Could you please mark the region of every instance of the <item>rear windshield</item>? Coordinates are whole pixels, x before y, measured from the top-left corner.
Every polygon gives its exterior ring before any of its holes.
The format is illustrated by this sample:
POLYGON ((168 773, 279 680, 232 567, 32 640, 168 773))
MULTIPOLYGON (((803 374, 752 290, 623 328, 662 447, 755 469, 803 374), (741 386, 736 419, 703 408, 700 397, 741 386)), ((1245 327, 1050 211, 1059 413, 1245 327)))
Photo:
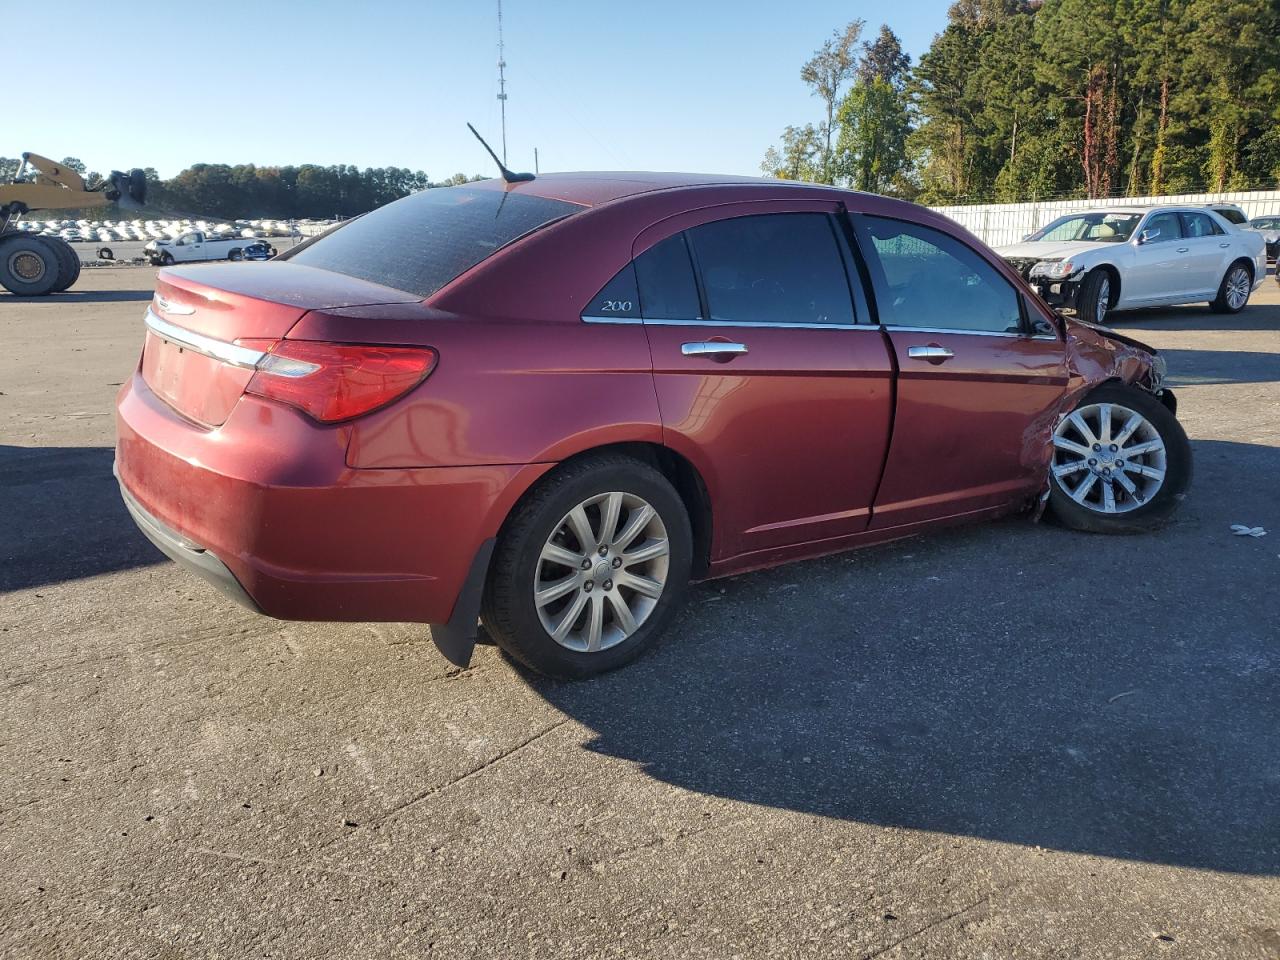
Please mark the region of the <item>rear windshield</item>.
POLYGON ((531 231, 583 209, 578 204, 497 190, 450 187, 429 189, 388 204, 346 224, 281 258, 391 287, 426 298, 494 252, 531 231))

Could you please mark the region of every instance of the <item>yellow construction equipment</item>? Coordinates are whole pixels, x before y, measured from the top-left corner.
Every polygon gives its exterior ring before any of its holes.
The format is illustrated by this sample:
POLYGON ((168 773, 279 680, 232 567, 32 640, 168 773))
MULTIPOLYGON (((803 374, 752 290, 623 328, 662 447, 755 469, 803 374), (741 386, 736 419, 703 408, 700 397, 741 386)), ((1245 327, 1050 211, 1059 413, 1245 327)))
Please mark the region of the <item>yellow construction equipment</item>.
POLYGON ((115 170, 100 185, 90 188, 79 174, 63 165, 32 153, 24 153, 14 179, 0 185, 0 285, 13 293, 26 296, 39 296, 68 289, 80 274, 80 259, 74 249, 62 238, 17 230, 12 227, 22 215, 34 210, 102 208, 113 202, 126 209, 139 209, 146 201, 146 180, 142 170, 136 169, 127 174, 115 170))

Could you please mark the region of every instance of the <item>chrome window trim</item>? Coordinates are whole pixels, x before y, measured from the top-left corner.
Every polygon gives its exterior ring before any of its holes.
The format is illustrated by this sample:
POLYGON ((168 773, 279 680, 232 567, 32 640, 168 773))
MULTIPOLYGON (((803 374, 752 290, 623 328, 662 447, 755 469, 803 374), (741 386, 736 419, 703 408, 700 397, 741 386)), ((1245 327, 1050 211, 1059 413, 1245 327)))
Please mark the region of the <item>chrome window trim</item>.
POLYGON ((679 319, 653 319, 606 317, 583 315, 580 319, 586 323, 611 324, 627 324, 657 326, 739 327, 752 328, 839 329, 837 330, 879 329, 873 324, 831 324, 804 322, 741 322, 725 320, 679 319))
POLYGON ((256 370, 267 354, 200 334, 168 322, 157 315, 148 307, 144 320, 146 327, 163 340, 174 343, 180 347, 240 368, 256 370))
MULTIPOLYGON (((1026 333, 1020 332, 1015 333, 994 331, 986 331, 952 328, 921 327, 905 325, 884 325, 883 330, 897 332, 928 333, 937 334, 956 334, 974 336, 995 337, 1019 339, 1039 339, 1036 337, 1029 337, 1026 333)), ((1055 337, 1051 338, 1047 337, 1043 339, 1058 339, 1055 337)))

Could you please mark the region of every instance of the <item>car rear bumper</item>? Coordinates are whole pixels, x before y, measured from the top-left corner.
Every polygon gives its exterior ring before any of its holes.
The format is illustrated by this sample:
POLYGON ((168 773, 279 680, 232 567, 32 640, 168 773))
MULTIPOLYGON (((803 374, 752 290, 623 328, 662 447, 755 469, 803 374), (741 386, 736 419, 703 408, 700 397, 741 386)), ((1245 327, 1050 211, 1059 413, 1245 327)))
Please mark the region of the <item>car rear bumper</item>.
POLYGON ((349 426, 322 426, 290 408, 249 396, 242 397, 224 424, 214 430, 199 426, 178 415, 135 374, 122 388, 118 399, 116 468, 125 502, 143 533, 165 553, 243 603, 273 617, 296 620, 449 622, 478 552, 495 533, 517 497, 549 464, 399 469, 352 469, 345 463, 349 426))

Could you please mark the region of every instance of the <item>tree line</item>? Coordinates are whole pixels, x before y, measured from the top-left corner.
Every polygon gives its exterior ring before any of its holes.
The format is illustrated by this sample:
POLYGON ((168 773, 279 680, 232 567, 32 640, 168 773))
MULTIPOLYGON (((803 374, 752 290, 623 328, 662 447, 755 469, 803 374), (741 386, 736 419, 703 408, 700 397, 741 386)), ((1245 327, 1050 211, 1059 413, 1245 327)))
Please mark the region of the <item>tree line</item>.
MULTIPOLYGON (((360 168, 349 164, 284 166, 230 165, 197 163, 168 179, 162 179, 154 168, 144 168, 148 183, 147 207, 170 214, 225 219, 249 218, 288 219, 352 217, 422 189, 454 185, 484 178, 479 175, 469 176, 459 173, 441 182, 432 182, 424 171, 398 167, 360 168)), ((66 157, 61 164, 83 175, 91 188, 101 182, 102 176, 75 157, 66 157)), ((0 157, 0 182, 11 178, 18 168, 19 160, 0 157)), ((134 215, 147 216, 146 210, 134 215)))
POLYGON ((768 175, 842 185, 936 204, 1077 197, 1136 196, 1280 186, 1280 0, 959 0, 949 9, 947 25, 914 65, 891 29, 883 25, 873 40, 863 40, 865 21, 856 20, 834 33, 801 68, 801 78, 821 102, 815 121, 785 128, 779 145, 769 148, 760 167, 768 175))

